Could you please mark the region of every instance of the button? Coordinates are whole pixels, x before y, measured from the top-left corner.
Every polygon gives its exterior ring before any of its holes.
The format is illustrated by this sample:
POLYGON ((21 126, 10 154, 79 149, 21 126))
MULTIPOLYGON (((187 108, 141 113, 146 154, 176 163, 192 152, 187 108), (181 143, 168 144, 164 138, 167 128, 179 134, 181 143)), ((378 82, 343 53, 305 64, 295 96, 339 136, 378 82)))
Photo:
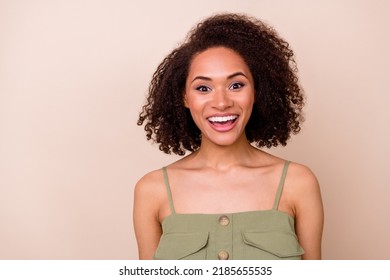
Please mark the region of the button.
POLYGON ((220 216, 218 220, 219 224, 222 226, 227 226, 230 222, 229 218, 225 215, 221 216, 220 216))
POLYGON ((220 251, 218 254, 218 259, 221 260, 227 260, 229 257, 229 253, 225 251, 220 251))

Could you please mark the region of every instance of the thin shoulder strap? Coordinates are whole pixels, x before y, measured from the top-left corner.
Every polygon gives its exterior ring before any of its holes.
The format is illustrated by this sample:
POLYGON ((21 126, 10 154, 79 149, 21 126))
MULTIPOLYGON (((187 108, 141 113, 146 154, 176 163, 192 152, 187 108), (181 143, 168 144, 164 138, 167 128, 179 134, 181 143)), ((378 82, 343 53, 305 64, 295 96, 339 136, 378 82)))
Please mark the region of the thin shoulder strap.
POLYGON ((169 203, 171 214, 175 214, 175 211, 172 196, 171 190, 168 178, 167 170, 165 166, 162 169, 164 177, 164 180, 168 196, 169 203))
POLYGON ((290 161, 285 161, 285 162, 282 174, 278 188, 275 198, 273 209, 276 210, 278 209, 279 204, 281 196, 283 189, 284 184, 287 172, 290 161))

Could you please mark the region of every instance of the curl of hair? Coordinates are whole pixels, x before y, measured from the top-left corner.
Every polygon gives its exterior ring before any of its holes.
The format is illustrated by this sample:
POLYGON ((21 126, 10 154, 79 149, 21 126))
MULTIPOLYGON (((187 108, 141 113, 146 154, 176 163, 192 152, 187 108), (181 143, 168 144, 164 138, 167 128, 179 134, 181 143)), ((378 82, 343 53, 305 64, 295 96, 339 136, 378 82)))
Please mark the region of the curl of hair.
POLYGON ((195 151, 200 147, 201 139, 201 132, 195 124, 188 109, 184 105, 183 100, 186 80, 191 62, 195 55, 212 47, 224 47, 232 49, 242 57, 249 67, 254 80, 255 98, 252 113, 245 130, 248 141, 255 144, 258 148, 286 145, 291 133, 296 134, 300 131, 303 118, 302 109, 304 105, 304 98, 302 90, 298 83, 297 70, 293 52, 286 41, 279 37, 275 30, 259 20, 242 14, 219 14, 208 18, 198 24, 189 32, 185 41, 165 58, 154 73, 150 85, 146 103, 142 108, 137 124, 142 125, 146 123, 144 128, 148 140, 152 139, 159 144, 159 149, 168 154, 172 152, 179 155, 184 155, 186 151, 195 151))

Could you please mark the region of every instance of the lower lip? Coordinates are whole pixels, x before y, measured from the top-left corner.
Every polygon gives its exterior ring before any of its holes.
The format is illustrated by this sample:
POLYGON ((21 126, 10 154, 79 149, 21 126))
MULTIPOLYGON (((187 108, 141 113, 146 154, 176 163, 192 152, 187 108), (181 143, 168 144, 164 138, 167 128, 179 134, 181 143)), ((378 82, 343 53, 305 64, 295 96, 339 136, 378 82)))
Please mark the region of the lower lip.
POLYGON ((209 121, 210 126, 215 130, 219 132, 227 132, 231 130, 236 126, 238 118, 233 122, 231 124, 231 122, 224 124, 217 123, 213 123, 209 121))

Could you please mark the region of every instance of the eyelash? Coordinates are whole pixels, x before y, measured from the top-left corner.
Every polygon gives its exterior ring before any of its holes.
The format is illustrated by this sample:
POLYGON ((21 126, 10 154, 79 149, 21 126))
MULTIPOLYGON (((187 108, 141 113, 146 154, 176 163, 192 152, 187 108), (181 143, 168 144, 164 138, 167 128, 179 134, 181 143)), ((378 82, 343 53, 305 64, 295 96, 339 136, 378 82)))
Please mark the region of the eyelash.
POLYGON ((197 90, 201 92, 206 92, 210 91, 210 88, 206 86, 202 85, 197 87, 196 86, 196 90, 197 90))
POLYGON ((232 84, 229 88, 234 89, 232 90, 237 90, 241 89, 244 85, 244 84, 240 82, 236 82, 232 84), (238 86, 238 88, 233 88, 234 86, 238 86))
MULTIPOLYGON (((244 85, 245 84, 240 82, 236 82, 232 84, 228 87, 230 88, 228 89, 237 90, 241 89, 244 85), (236 87, 237 86, 239 87, 236 87)), ((207 92, 211 90, 209 87, 202 85, 197 87, 196 86, 196 90, 200 91, 201 92, 207 92)))

